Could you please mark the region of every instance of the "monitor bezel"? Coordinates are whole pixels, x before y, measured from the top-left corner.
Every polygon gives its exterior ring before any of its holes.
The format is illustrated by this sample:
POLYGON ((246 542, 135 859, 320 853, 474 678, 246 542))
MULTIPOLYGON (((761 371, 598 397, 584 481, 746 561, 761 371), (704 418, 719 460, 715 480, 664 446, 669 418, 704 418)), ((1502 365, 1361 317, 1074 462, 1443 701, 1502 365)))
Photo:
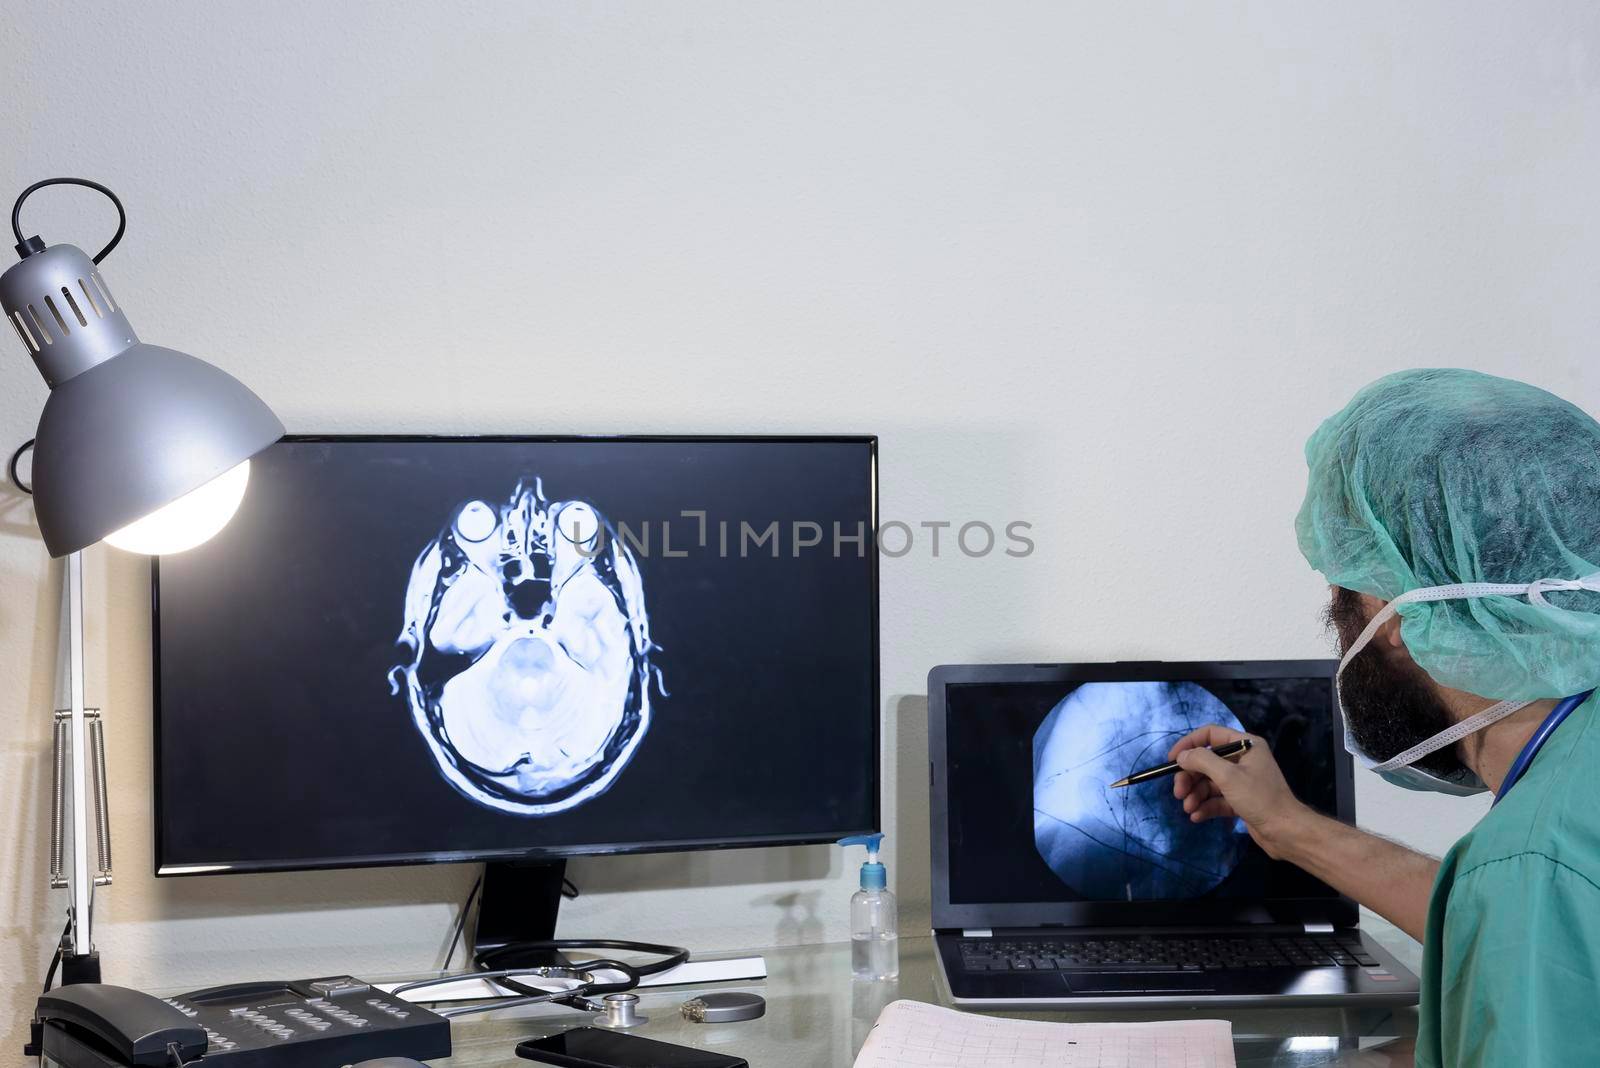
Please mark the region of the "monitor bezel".
POLYGON ((951 901, 948 801, 947 686, 970 684, 1077 683, 1099 681, 1191 681, 1286 678, 1328 678, 1337 819, 1354 823, 1353 762, 1334 736, 1338 722, 1333 683, 1336 659, 1247 661, 1170 661, 1056 664, 939 665, 928 675, 932 919, 935 930, 1060 927, 1230 926, 1240 924, 1355 926, 1359 914, 1356 902, 1330 889, 1328 896, 1305 898, 1168 900, 1164 901, 975 903, 951 901))
POLYGON ((573 857, 832 844, 844 837, 876 832, 882 825, 882 678, 880 619, 881 563, 877 549, 877 525, 879 516, 878 439, 877 435, 826 434, 806 435, 471 435, 425 434, 288 434, 279 442, 295 444, 558 444, 826 444, 865 445, 868 450, 869 508, 868 554, 871 589, 872 739, 871 823, 801 834, 601 843, 545 848, 416 852, 397 854, 351 854, 347 856, 219 863, 168 863, 162 816, 165 804, 161 740, 161 631, 160 556, 151 557, 152 771, 153 866, 156 877, 175 877, 393 867, 443 863, 555 861, 573 857))

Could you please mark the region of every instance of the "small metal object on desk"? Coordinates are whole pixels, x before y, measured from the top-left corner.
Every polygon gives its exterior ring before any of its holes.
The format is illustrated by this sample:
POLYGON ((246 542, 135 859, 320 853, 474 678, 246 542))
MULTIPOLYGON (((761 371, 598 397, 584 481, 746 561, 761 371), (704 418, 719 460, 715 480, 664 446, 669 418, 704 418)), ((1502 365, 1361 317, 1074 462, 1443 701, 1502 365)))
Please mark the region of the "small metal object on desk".
POLYGON ((604 996, 601 1000, 604 1011, 603 1016, 595 1022, 595 1026, 617 1029, 626 1029, 639 1026, 648 1022, 648 1017, 638 1014, 639 997, 632 993, 613 993, 604 996))
POLYGON ((701 995, 686 1002, 680 1007, 683 1018, 696 1023, 711 1023, 740 1021, 758 1018, 764 1015, 766 1006, 764 999, 758 995, 738 992, 717 992, 701 995))

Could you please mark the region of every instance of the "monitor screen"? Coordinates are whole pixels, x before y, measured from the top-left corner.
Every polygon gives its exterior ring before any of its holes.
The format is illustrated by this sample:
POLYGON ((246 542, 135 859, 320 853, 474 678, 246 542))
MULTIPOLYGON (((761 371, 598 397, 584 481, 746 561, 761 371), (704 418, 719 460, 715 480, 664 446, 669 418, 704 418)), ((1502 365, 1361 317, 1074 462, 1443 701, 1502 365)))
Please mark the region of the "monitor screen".
POLYGON ((1208 898, 1266 900, 1335 897, 1334 891, 1291 864, 1270 860, 1235 818, 1192 823, 1174 796, 1171 776, 1117 789, 1109 785, 1134 772, 1165 763, 1172 744, 1197 727, 1216 723, 1263 737, 1298 797, 1324 812, 1338 811, 1330 676, 1311 677, 1102 678, 1093 680, 952 684, 945 689, 949 900, 953 904, 1175 901, 1208 898))
POLYGON ((879 798, 875 438, 630 439, 289 438, 252 460, 248 492, 235 519, 210 543, 157 562, 155 573, 156 868, 170 874, 815 842, 876 829, 879 798))

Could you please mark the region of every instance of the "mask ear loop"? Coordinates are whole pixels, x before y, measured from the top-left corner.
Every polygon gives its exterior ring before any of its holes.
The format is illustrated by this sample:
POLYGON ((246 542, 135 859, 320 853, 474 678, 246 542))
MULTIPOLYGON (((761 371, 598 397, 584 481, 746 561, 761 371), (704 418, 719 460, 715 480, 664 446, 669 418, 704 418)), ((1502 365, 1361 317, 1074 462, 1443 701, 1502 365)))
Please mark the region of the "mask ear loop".
MULTIPOLYGON (((1492 596, 1524 597, 1534 606, 1554 608, 1543 596, 1544 592, 1586 590, 1600 593, 1600 572, 1575 580, 1540 579, 1527 584, 1462 583, 1417 589, 1404 593, 1389 601, 1373 617, 1341 659, 1340 674, 1349 661, 1367 644, 1385 622, 1394 616, 1401 604, 1492 596)), ((1375 771, 1396 770, 1461 739, 1531 704, 1534 700, 1514 701, 1506 700, 1490 706, 1417 745, 1371 767, 1375 771)))
POLYGON ((1406 766, 1431 753, 1457 742, 1476 731, 1493 723, 1533 703, 1532 700, 1506 701, 1499 702, 1456 723, 1451 727, 1381 763, 1373 765, 1371 771, 1387 771, 1406 766))
POLYGON ((1529 602, 1537 606, 1547 608, 1557 608, 1544 597, 1544 592, 1569 591, 1579 591, 1600 592, 1600 572, 1574 580, 1540 579, 1528 585, 1526 595, 1529 602))

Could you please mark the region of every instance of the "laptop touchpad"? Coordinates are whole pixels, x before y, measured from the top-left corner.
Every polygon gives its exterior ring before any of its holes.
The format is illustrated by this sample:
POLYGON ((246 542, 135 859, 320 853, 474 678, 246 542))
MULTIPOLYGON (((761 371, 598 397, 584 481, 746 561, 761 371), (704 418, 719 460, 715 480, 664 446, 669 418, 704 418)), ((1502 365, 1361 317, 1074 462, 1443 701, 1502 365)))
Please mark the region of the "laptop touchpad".
POLYGON ((1080 972, 1061 975, 1070 990, 1076 993, 1210 993, 1213 988, 1198 981, 1198 977, 1180 983, 1169 973, 1109 973, 1080 972))

